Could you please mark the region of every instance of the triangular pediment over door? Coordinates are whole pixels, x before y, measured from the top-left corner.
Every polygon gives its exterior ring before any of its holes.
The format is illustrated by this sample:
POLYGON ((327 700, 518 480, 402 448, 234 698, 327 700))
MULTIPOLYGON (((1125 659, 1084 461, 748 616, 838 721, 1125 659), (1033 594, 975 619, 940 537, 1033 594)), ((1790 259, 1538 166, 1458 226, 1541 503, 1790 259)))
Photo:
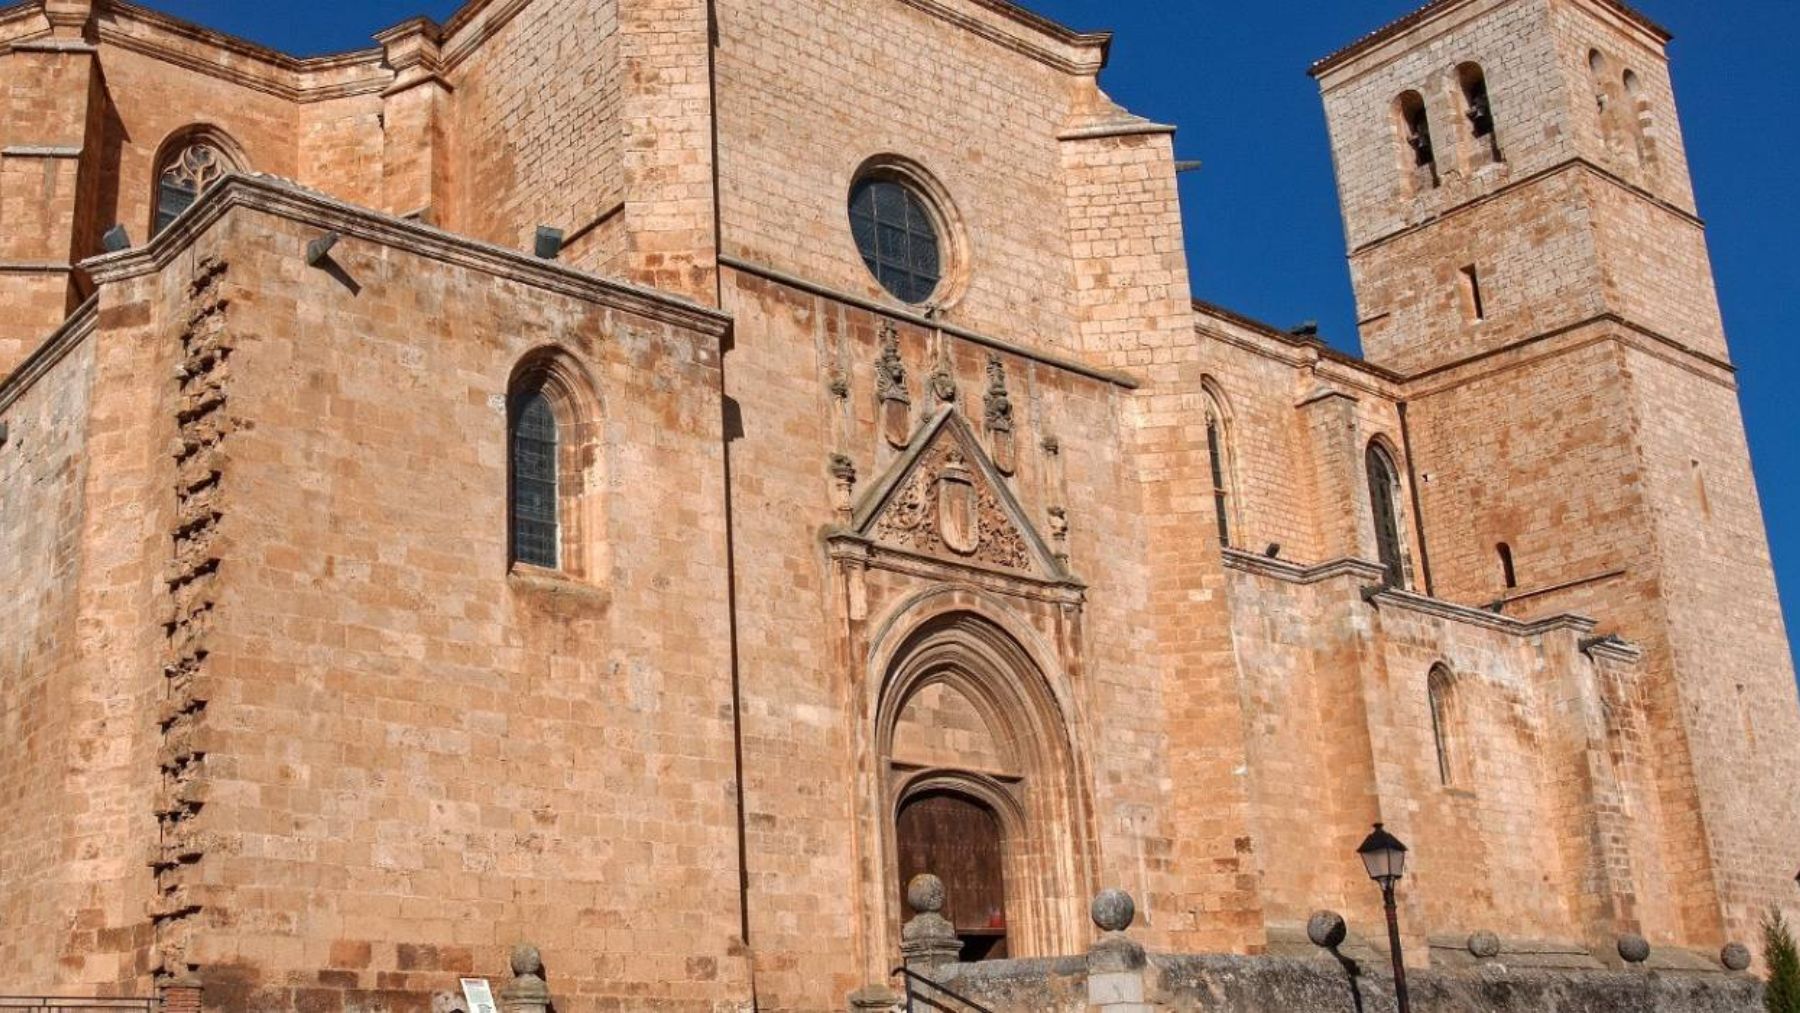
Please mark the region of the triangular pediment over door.
POLYGON ((1073 584, 1073 578, 1031 521, 966 420, 952 407, 946 405, 918 429, 908 447, 854 504, 849 534, 875 548, 1052 584, 1073 584))

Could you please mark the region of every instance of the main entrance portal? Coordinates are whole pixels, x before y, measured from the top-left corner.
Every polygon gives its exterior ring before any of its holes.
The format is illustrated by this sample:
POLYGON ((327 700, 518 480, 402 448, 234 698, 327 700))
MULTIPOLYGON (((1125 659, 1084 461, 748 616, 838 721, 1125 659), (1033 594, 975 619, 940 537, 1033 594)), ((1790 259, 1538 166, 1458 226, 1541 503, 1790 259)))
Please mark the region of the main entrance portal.
POLYGON ((901 807, 896 828, 900 891, 903 904, 906 885, 916 875, 928 873, 938 876, 946 886, 946 902, 943 915, 952 922, 963 945, 961 959, 966 962, 1007 958, 1008 952, 1002 831, 999 818, 989 806, 959 793, 935 790, 910 799, 901 807))
MULTIPOLYGON (((1056 658, 1047 650, 1028 650, 1024 640, 992 619, 953 608, 925 619, 897 637, 881 664, 868 782, 880 790, 865 813, 877 860, 867 865, 862 887, 878 909, 867 950, 871 973, 885 973, 912 912, 904 888, 917 875, 930 874, 943 881, 946 917, 957 934, 963 961, 1031 958, 1080 952, 1087 942, 1085 902, 1094 875, 1085 855, 1092 834, 1081 787, 1083 779, 1069 729, 1076 725, 1042 659, 1056 658)), ((944 598, 981 600, 972 592, 944 592, 944 598)), ((999 604, 981 602, 1004 616, 999 604)))

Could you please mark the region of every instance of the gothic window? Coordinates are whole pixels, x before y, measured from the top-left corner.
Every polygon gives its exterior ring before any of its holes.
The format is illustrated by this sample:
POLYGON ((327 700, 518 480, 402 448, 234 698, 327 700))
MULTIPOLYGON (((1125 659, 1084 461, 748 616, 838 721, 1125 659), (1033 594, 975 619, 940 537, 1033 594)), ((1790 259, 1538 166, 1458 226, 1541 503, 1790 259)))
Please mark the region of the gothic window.
POLYGON ((1367 472, 1379 560, 1385 571, 1384 581, 1388 587, 1401 588, 1405 587, 1405 567, 1398 509, 1400 486, 1398 471, 1390 454, 1379 442, 1371 442, 1366 453, 1367 472))
POLYGON ((581 577, 598 571, 597 548, 588 534, 597 529, 589 490, 599 487, 592 474, 597 449, 589 445, 594 427, 594 401, 582 371, 561 351, 544 351, 527 358, 509 386, 507 440, 509 561, 581 577))
POLYGON ((1499 559, 1504 586, 1508 591, 1519 587, 1516 571, 1513 552, 1509 544, 1501 541, 1496 547, 1497 554, 1499 559))
POLYGON ((1211 483, 1220 545, 1229 547, 1232 543, 1232 453, 1229 423, 1219 398, 1210 389, 1205 394, 1205 424, 1211 483))
POLYGON ((1459 728, 1460 718, 1454 677, 1447 667, 1439 663, 1431 669, 1428 680, 1428 701, 1440 783, 1446 786, 1454 786, 1462 780, 1462 774, 1458 767, 1463 758, 1460 754, 1463 743, 1459 728))
POLYGON ((937 218, 920 192, 900 180, 884 175, 872 175, 859 180, 851 191, 849 208, 853 237, 868 269, 888 292, 903 302, 916 305, 927 302, 938 289, 943 276, 943 250, 937 218))
POLYGON ((1477 164, 1485 164, 1502 160, 1496 129, 1496 123, 1491 100, 1484 72, 1477 63, 1465 63, 1458 68, 1458 77, 1464 105, 1464 112, 1474 144, 1477 164))
POLYGON ((227 152, 228 144, 207 130, 178 135, 166 144, 156 167, 156 186, 152 235, 159 233, 192 204, 207 187, 225 174, 239 168, 237 162, 227 152))
POLYGON ((1403 144, 1403 161, 1407 168, 1415 191, 1437 187, 1440 182, 1428 113, 1422 95, 1416 91, 1407 91, 1397 99, 1397 112, 1403 144))
POLYGON ((515 400, 511 438, 512 482, 512 541, 514 561, 554 569, 560 564, 558 484, 558 422, 554 408, 542 388, 525 392, 515 400))

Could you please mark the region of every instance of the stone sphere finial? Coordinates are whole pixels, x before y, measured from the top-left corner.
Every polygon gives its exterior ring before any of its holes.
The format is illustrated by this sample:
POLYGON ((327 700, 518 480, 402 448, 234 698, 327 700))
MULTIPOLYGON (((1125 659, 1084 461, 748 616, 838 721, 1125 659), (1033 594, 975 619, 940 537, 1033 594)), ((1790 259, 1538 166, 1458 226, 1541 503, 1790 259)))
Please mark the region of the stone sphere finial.
POLYGON ((1649 959, 1651 952, 1650 944, 1641 936, 1633 934, 1627 934, 1619 937, 1618 944, 1618 952, 1621 958, 1630 964, 1642 964, 1649 959))
POLYGON ((530 943, 520 943, 512 949, 510 957, 510 966, 515 977, 541 977, 543 973, 543 965, 540 950, 530 943))
POLYGON ((909 906, 918 914, 939 914, 943 909, 946 898, 946 891, 943 883, 939 877, 928 873, 915 876, 909 881, 906 895, 909 906))
POLYGON ((1492 959, 1498 956, 1501 950, 1501 941, 1495 932, 1481 931, 1471 935, 1467 942, 1467 948, 1469 953, 1476 958, 1484 960, 1492 959))
POLYGON ((1105 932, 1123 932, 1130 927, 1135 918, 1135 903, 1132 897, 1123 890, 1107 889, 1096 896, 1090 907, 1090 914, 1095 925, 1105 932))
POLYGON ((1740 943, 1733 942, 1728 944, 1722 949, 1720 957, 1721 962, 1726 969, 1735 972, 1741 972, 1747 970, 1752 962, 1752 955, 1748 948, 1740 943))
POLYGON ((1344 918, 1335 911, 1321 910, 1312 915, 1307 924, 1307 934, 1310 941, 1316 946, 1329 950, 1336 949, 1347 940, 1347 924, 1344 918))

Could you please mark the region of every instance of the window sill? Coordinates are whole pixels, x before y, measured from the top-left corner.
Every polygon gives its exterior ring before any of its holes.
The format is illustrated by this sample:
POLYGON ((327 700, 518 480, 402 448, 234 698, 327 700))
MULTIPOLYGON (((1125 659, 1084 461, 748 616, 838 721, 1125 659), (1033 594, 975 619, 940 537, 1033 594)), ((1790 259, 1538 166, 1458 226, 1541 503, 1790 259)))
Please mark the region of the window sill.
POLYGON ((533 593, 564 596, 581 599, 596 604, 603 605, 610 601, 610 595, 603 589, 565 572, 525 563, 514 562, 510 567, 507 576, 508 584, 516 590, 533 593))

